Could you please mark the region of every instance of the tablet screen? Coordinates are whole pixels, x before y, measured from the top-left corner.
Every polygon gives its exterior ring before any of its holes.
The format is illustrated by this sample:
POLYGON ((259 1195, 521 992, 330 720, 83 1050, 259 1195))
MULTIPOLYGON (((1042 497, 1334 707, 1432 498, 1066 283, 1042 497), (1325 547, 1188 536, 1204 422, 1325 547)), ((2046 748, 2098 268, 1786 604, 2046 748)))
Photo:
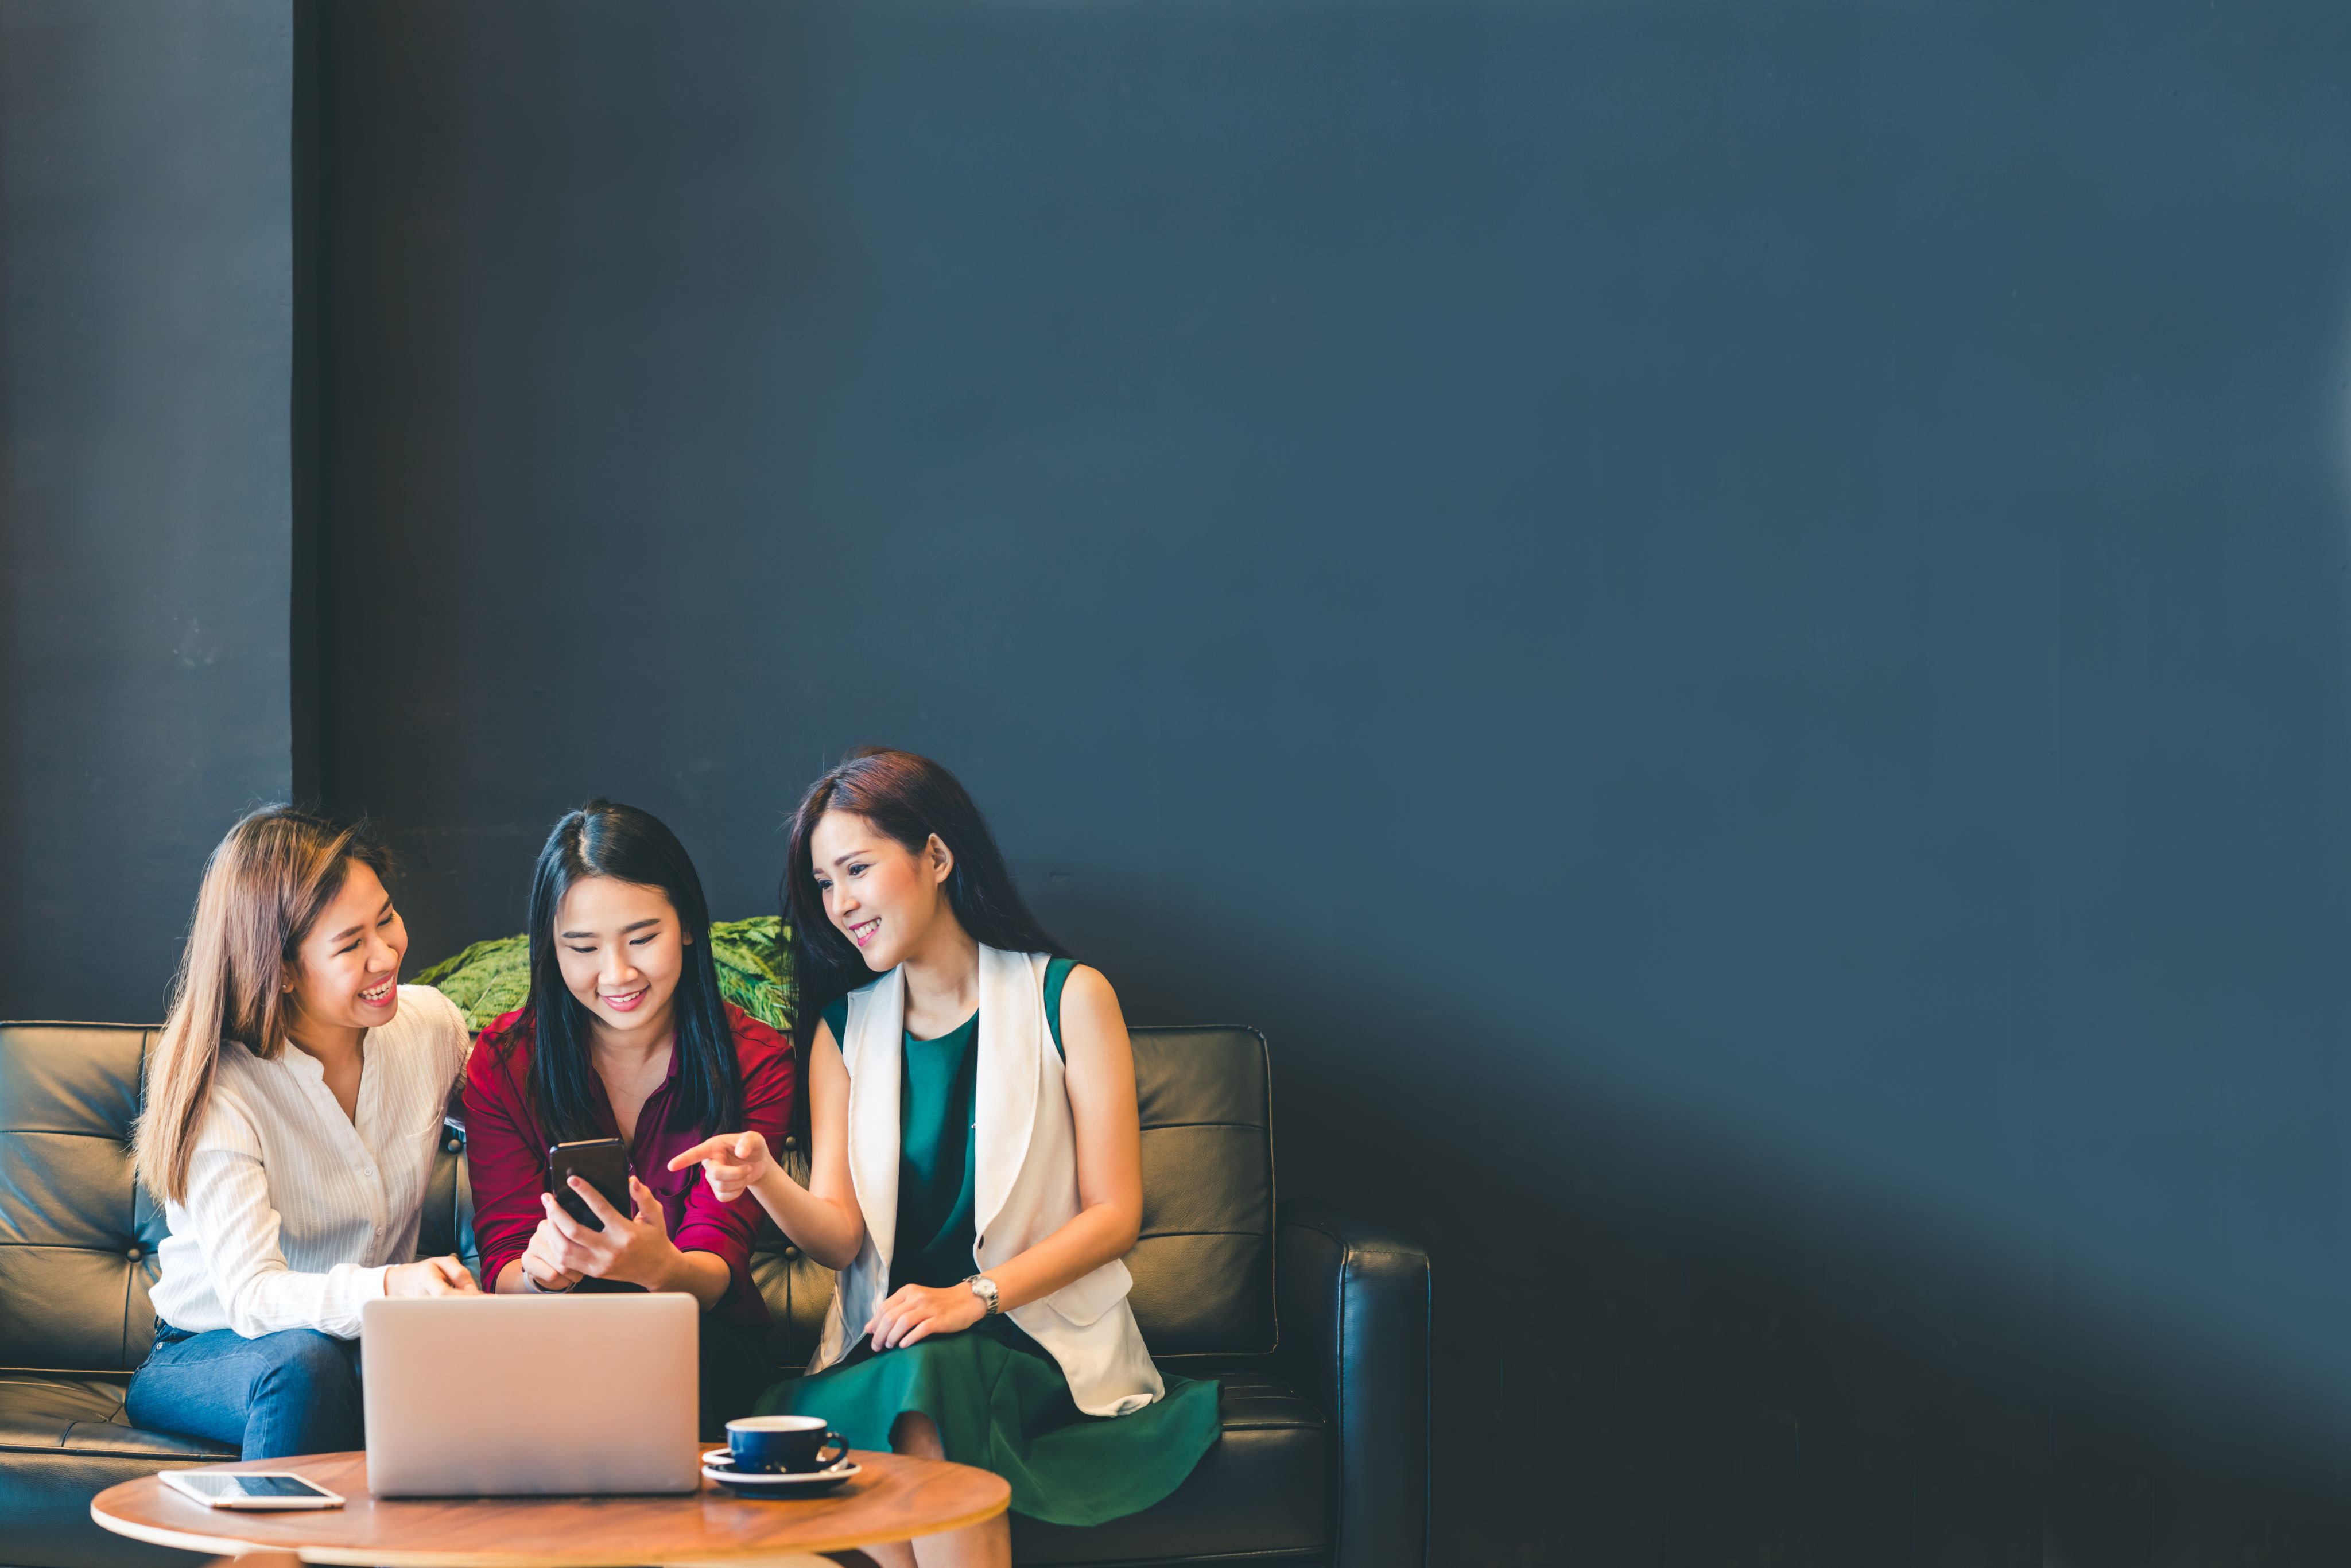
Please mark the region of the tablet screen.
POLYGON ((299 1477, 288 1474, 180 1474, 175 1482, 209 1498, 325 1498, 332 1495, 299 1477))

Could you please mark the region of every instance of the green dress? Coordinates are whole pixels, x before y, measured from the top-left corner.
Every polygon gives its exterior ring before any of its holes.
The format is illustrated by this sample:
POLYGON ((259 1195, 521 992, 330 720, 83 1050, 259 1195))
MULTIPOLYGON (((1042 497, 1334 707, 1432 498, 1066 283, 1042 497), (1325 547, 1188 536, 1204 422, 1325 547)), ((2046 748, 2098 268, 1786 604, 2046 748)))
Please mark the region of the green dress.
MULTIPOLYGON (((1217 1383, 1166 1375, 1164 1398, 1122 1417, 1091 1417, 1076 1409, 1058 1363, 1008 1316, 990 1316, 966 1331, 876 1354, 867 1339, 831 1369, 778 1383, 761 1396, 757 1413, 820 1415, 856 1448, 886 1449, 892 1425, 902 1413, 921 1412, 935 1423, 946 1458, 991 1470, 1008 1481, 1014 1511, 1059 1524, 1089 1526, 1149 1508, 1177 1488, 1219 1436, 1217 1383)), ((902 1071, 900 1174, 891 1285, 956 1286, 973 1273, 977 1014, 957 1029, 928 1041, 905 1036, 902 1071)), ((1056 958, 1048 967, 1044 999, 1054 1046, 1062 1049, 1058 1010, 1072 961, 1056 958)), ((846 1030, 845 999, 823 1012, 837 1040, 846 1030)))

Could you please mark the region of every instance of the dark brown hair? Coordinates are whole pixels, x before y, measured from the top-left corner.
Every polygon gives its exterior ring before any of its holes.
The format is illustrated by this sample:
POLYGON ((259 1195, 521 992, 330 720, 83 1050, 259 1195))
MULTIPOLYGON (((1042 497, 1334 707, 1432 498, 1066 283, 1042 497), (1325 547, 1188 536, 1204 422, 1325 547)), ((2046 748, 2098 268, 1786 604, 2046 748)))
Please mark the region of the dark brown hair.
POLYGON ((659 891, 669 900, 684 936, 684 967, 674 995, 674 1046, 680 1084, 667 1126, 702 1135, 732 1130, 740 1123, 742 1097, 740 1068, 716 972, 706 898, 689 854, 672 831, 650 811, 599 798, 562 816, 552 829, 535 866, 528 900, 532 1097, 540 1123, 559 1141, 596 1136, 594 1071, 590 1051, 590 1016, 563 982, 555 929, 563 898, 580 880, 600 876, 659 891))
POLYGON ((1068 956, 1064 948, 1040 925, 1019 893, 986 821, 962 784, 947 768, 925 757, 897 749, 862 746, 811 785, 793 815, 780 897, 784 917, 793 930, 801 991, 800 1032, 805 1040, 824 1005, 872 978, 855 946, 830 923, 813 872, 810 838, 827 811, 842 811, 863 818, 888 837, 917 854, 935 833, 954 857, 946 889, 950 907, 962 928, 978 943, 1007 951, 1068 956))

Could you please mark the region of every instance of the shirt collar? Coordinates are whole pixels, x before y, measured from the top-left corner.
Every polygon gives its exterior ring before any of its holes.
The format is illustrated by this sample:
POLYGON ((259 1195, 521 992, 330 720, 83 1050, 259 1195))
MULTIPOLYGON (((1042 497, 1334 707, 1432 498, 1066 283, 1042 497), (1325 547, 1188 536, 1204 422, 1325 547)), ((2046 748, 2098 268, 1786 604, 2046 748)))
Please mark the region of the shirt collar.
MULTIPOLYGON (((663 1082, 647 1098, 646 1106, 650 1107, 657 1101, 665 1102, 674 1092, 680 1077, 682 1052, 674 1035, 667 1069, 663 1082)), ((601 1112, 606 1124, 617 1136, 617 1118, 612 1112, 608 1092, 600 1073, 594 1071, 591 1064, 589 1083, 592 1100, 601 1112)), ((640 1128, 644 1127, 643 1112, 640 1110, 640 1128)))

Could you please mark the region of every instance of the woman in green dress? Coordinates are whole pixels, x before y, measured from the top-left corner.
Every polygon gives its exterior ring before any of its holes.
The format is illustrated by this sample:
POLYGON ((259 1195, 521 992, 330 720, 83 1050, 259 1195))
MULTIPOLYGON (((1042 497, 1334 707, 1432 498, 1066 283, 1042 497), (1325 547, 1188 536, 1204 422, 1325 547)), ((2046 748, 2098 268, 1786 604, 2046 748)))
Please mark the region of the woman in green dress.
MULTIPOLYGON (((1218 1436, 1216 1384, 1162 1375, 1152 1364, 1126 1300, 1131 1281, 1122 1259, 1138 1239, 1142 1211, 1139 1123, 1131 1046, 1115 994, 1102 975, 1070 961, 1025 907, 977 808, 946 768, 907 752, 863 748, 812 785, 793 820, 784 897, 815 1019, 809 1052, 811 1170, 805 1188, 778 1166, 757 1133, 719 1135, 678 1156, 676 1167, 699 1160, 715 1194, 731 1201, 748 1190, 809 1256, 838 1271, 834 1302, 810 1374, 768 1389, 758 1410, 822 1416, 855 1447, 947 1458, 992 1469, 1010 1482, 1013 1511, 1061 1524, 1089 1525, 1147 1508, 1176 1490, 1218 1436)), ((868 1552, 893 1564, 1009 1564, 1009 1528, 1002 1516, 982 1526, 868 1552)))

